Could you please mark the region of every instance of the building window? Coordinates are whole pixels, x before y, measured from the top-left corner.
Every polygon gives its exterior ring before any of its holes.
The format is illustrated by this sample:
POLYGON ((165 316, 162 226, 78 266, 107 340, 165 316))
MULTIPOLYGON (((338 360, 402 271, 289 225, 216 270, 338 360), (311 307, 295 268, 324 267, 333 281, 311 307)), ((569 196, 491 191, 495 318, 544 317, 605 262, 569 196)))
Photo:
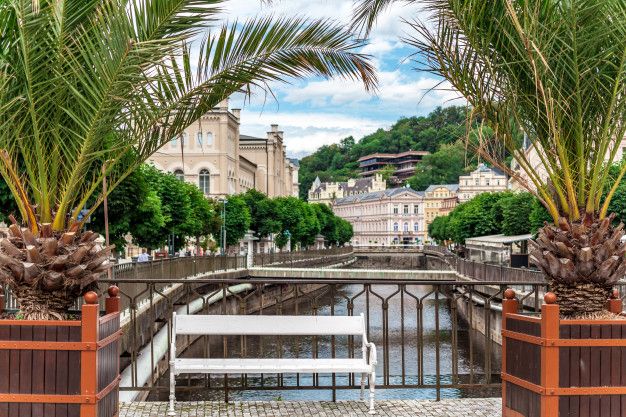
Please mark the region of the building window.
POLYGON ((414 223, 414 231, 417 232, 419 231, 419 225, 418 223, 414 223))
POLYGON ((393 227, 393 231, 395 231, 395 232, 399 231, 399 224, 396 222, 394 222, 393 227))
POLYGON ((206 144, 210 146, 213 144, 213 136, 212 132, 207 132, 206 137, 206 144))
POLYGON ((415 204, 417 205, 412 206, 414 207, 414 214, 417 214, 415 215, 419 214, 419 205, 415 204))
POLYGON ((174 171, 174 173, 175 177, 179 180, 184 181, 184 172, 180 169, 178 169, 174 171))
POLYGON ((394 206, 393 209, 393 214, 398 214, 399 210, 398 206, 394 206))
POLYGON ((403 225, 403 230, 404 232, 408 232, 409 230, 409 225, 406 221, 403 225))
POLYGON ((202 169, 199 173, 199 187, 201 191, 202 191, 204 195, 209 195, 210 193, 210 174, 208 170, 206 169, 202 169))
POLYGON ((177 147, 178 137, 175 137, 171 139, 170 143, 172 148, 176 148, 177 147))
POLYGON ((405 214, 409 214, 409 205, 404 205, 403 208, 403 213, 405 214))
POLYGON ((202 135, 203 137, 202 132, 198 132, 197 135, 197 144, 198 146, 202 146, 203 144, 202 137, 202 135))
POLYGON ((475 185, 478 186, 480 185, 480 179, 476 178, 478 179, 475 179, 475 185))
POLYGON ((490 180, 488 179, 486 179, 486 185, 489 186, 490 186, 490 180))

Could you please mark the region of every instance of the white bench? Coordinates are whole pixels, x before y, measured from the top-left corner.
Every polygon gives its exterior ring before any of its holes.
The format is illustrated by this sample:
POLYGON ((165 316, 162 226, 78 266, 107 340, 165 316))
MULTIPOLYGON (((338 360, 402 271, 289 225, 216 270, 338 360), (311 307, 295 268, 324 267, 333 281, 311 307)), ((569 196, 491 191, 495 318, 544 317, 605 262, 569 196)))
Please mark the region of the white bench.
POLYGON ((369 380, 369 413, 374 414, 376 346, 367 340, 364 316, 310 316, 185 315, 173 313, 170 363, 170 378, 169 415, 174 417, 175 389, 175 375, 196 373, 207 374, 225 374, 302 373, 350 373, 361 374, 361 399, 363 399, 366 374, 369 380), (362 358, 332 358, 328 359, 286 358, 263 359, 259 358, 176 358, 176 339, 176 335, 250 335, 293 336, 353 335, 362 337, 362 358))

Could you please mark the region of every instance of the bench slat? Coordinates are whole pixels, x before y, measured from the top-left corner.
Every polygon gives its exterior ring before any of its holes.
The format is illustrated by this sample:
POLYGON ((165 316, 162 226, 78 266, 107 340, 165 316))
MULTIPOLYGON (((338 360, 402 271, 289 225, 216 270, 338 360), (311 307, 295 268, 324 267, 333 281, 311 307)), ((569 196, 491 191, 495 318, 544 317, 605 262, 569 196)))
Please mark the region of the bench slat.
POLYGON ((362 316, 269 316, 247 315, 176 315, 176 333, 183 335, 295 335, 364 335, 364 320, 362 316))
POLYGON ((368 365, 363 359, 288 359, 284 358, 278 359, 183 359, 175 359, 175 373, 205 373, 212 374, 231 373, 235 374, 246 373, 252 374, 275 373, 350 373, 371 372, 372 366, 368 365))

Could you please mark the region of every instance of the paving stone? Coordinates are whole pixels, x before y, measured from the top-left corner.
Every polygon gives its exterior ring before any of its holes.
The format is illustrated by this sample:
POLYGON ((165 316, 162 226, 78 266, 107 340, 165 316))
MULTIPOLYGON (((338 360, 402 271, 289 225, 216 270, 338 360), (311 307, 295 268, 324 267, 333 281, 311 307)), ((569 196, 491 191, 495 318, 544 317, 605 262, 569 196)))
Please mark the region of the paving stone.
MULTIPOLYGON (((368 415, 368 407, 365 402, 355 401, 322 402, 306 401, 273 401, 269 402, 252 401, 248 402, 234 402, 227 404, 220 402, 177 402, 176 407, 177 417, 293 417, 304 416, 327 417, 340 417, 364 416, 368 415)), ((501 417, 501 398, 473 398, 471 399, 447 399, 439 401, 429 400, 385 400, 377 401, 376 406, 377 416, 388 417, 501 417)), ((119 417, 165 417, 167 413, 167 403, 161 402, 137 402, 121 404, 119 417)))

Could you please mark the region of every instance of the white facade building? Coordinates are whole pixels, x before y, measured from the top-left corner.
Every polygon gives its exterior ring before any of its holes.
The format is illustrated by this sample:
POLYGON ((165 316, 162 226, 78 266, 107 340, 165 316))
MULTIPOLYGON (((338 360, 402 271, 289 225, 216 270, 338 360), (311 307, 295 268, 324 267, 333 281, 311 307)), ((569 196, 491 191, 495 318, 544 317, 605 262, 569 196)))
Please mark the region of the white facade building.
POLYGON ((459 202, 464 202, 469 200, 479 194, 487 192, 500 192, 508 190, 508 178, 504 173, 496 168, 491 168, 482 163, 478 165, 477 169, 466 175, 459 177, 459 181, 458 196, 459 202))
POLYGON ((355 246, 390 246, 396 244, 420 244, 424 242, 426 235, 424 215, 424 193, 408 188, 394 188, 381 191, 353 195, 335 200, 333 207, 334 213, 352 224, 354 231, 354 235, 351 244, 355 246))
POLYGON ((381 191, 386 189, 386 183, 383 179, 381 174, 378 173, 367 178, 351 179, 345 182, 321 182, 317 176, 308 192, 308 201, 314 203, 321 203, 331 205, 335 200, 354 195, 363 194, 376 191, 381 191))

